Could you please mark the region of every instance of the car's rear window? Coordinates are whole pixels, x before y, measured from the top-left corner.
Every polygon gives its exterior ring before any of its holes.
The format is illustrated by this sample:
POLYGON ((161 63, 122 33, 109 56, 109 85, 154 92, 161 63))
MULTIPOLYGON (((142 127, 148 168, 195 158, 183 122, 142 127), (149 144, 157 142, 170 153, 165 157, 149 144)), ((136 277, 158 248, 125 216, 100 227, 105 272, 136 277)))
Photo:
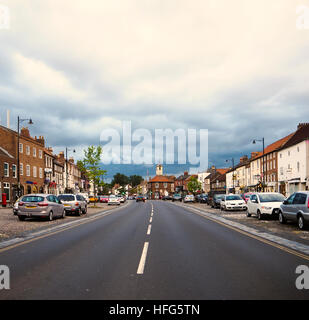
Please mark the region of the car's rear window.
POLYGON ((259 195, 260 201, 261 202, 263 203, 268 202, 282 202, 286 199, 285 198, 282 194, 261 194, 259 195))
POLYGON ((60 195, 58 196, 59 200, 66 201, 75 201, 75 199, 74 195, 60 195))
POLYGON ((25 196, 20 200, 23 202, 40 202, 44 201, 44 197, 38 196, 25 196))

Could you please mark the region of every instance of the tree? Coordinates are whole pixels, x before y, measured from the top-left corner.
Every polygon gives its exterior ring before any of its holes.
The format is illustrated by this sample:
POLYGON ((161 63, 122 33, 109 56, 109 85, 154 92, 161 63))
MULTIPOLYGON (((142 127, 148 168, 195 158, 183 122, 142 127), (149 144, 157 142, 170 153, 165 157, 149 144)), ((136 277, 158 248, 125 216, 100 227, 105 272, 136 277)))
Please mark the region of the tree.
POLYGON ((142 180, 143 182, 143 177, 138 175, 131 175, 129 178, 129 182, 132 187, 136 187, 137 185, 141 184, 142 180))
POLYGON ((188 190, 195 195, 197 192, 197 191, 201 190, 202 186, 201 184, 195 176, 191 176, 190 179, 190 181, 188 183, 188 190))
POLYGON ((126 175, 119 173, 115 174, 114 176, 111 184, 114 186, 116 184, 118 184, 123 187, 127 185, 130 182, 128 177, 126 175))
POLYGON ((103 178, 106 173, 106 170, 101 169, 101 156, 103 151, 101 146, 96 147, 94 146, 89 146, 88 149, 84 150, 84 158, 82 161, 78 161, 77 165, 82 170, 80 171, 85 172, 85 174, 94 185, 94 191, 96 197, 96 192, 96 188, 104 185, 104 183, 103 178))

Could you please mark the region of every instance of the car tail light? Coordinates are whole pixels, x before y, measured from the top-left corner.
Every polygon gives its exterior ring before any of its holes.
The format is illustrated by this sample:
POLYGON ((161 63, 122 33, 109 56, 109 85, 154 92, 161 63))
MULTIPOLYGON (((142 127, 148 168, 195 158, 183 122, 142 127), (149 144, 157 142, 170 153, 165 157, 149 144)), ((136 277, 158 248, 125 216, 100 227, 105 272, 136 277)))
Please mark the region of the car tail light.
POLYGON ((19 206, 23 206, 24 204, 24 202, 19 202, 18 204, 19 206))
POLYGON ((48 203, 42 202, 38 203, 38 206, 43 207, 47 207, 48 205, 48 203))
POLYGON ((75 206, 79 206, 79 203, 77 202, 76 201, 75 206))
POLYGON ((309 197, 308 199, 308 209, 309 207, 309 197))

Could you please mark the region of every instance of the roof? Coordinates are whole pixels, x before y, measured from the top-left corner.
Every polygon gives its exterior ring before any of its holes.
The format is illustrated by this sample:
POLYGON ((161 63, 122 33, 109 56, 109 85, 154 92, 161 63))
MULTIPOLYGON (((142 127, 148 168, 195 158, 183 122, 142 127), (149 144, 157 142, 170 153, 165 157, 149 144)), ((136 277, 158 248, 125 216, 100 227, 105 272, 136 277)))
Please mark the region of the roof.
POLYGON ((309 140, 309 123, 308 123, 299 124, 299 125, 297 130, 287 142, 281 147, 287 148, 297 144, 305 140, 309 140))
POLYGON ((217 168, 216 171, 222 175, 226 174, 229 170, 229 168, 217 168))
MULTIPOLYGON (((294 136, 295 132, 294 132, 289 135, 279 140, 278 140, 271 144, 267 146, 264 150, 264 155, 265 155, 274 151, 282 147, 283 146, 294 136)), ((263 155, 263 153, 262 153, 260 157, 264 156, 263 155)))
POLYGON ((169 177, 161 175, 156 175, 154 178, 150 179, 149 183, 150 181, 150 183, 155 182, 168 182, 172 183, 174 181, 169 177))

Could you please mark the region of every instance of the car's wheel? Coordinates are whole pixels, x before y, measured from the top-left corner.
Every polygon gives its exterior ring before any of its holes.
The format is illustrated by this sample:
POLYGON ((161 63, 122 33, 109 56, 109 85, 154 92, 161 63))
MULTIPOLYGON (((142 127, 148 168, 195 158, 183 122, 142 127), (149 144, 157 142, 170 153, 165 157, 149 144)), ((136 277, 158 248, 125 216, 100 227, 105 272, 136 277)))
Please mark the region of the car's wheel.
POLYGON ((25 221, 25 218, 27 217, 23 216, 18 216, 19 220, 21 221, 25 221))
POLYGON ((302 215, 299 215, 298 218, 298 225, 299 229, 304 230, 305 228, 305 223, 304 219, 302 215))
POLYGON ((281 224, 285 224, 286 222, 286 221, 285 217, 284 217, 282 212, 280 210, 279 214, 278 219, 281 224))
POLYGON ((50 211, 48 218, 49 221, 53 221, 53 213, 54 212, 50 211))
POLYGON ((87 214, 87 207, 86 205, 84 211, 83 209, 83 214, 87 214))
POLYGON ((61 217, 63 219, 64 219, 66 215, 66 211, 64 209, 61 217))
POLYGON ((263 216, 259 210, 257 212, 258 220, 262 220, 263 218, 263 216))
POLYGON ((79 216, 83 215, 82 214, 81 208, 79 208, 76 210, 76 214, 79 216))

